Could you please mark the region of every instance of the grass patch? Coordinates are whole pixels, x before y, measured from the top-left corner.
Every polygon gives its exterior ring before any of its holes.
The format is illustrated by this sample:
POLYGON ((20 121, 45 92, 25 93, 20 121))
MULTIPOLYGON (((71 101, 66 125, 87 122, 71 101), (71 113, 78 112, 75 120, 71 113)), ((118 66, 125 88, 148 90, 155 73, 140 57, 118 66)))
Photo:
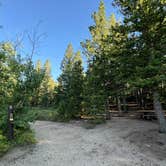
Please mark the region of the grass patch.
POLYGON ((31 130, 30 129, 25 131, 15 130, 15 135, 14 140, 10 141, 8 141, 6 137, 3 135, 1 131, 0 132, 0 157, 1 157, 7 153, 10 149, 17 146, 21 146, 35 144, 37 142, 35 138, 35 133, 31 130))
POLYGON ((33 115, 35 120, 52 121, 56 121, 57 119, 58 114, 56 110, 52 108, 46 108, 48 109, 42 108, 32 108, 34 109, 30 109, 28 115, 29 113, 32 117, 33 115))
POLYGON ((16 145, 22 145, 20 146, 25 145, 29 145, 37 143, 36 138, 35 140, 35 135, 34 131, 30 130, 26 130, 28 131, 17 131, 16 134, 15 141, 16 145))
POLYGON ((3 134, 2 136, 2 131, 0 131, 0 156, 4 155, 9 149, 10 148, 10 144, 7 140, 7 139, 3 134))

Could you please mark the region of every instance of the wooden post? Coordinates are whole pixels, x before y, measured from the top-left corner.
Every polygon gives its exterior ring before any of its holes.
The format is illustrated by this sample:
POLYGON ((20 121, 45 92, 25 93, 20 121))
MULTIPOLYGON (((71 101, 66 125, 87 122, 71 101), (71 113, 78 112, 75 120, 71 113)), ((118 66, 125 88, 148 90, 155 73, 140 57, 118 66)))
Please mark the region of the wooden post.
POLYGON ((8 109, 8 138, 9 140, 13 140, 14 138, 14 119, 13 115, 14 111, 12 106, 10 105, 8 109))

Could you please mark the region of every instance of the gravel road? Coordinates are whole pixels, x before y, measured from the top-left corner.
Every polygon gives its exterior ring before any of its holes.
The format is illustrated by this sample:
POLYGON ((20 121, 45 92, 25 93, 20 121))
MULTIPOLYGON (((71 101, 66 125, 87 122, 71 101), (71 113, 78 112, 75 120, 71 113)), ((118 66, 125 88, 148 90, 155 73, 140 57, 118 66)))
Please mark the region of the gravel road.
MULTIPOLYGON (((136 133, 136 137, 139 137, 138 132, 145 133, 148 131, 157 131, 157 125, 154 123, 134 120, 124 119, 114 119, 103 125, 100 125, 93 129, 86 129, 82 127, 83 122, 77 121, 70 122, 69 124, 65 123, 58 123, 43 121, 38 121, 33 124, 32 127, 35 131, 38 142, 35 146, 15 148, 2 158, 0 160, 0 166, 166 166, 166 158, 165 153, 166 149, 163 149, 163 153, 157 155, 156 153, 151 153, 150 149, 152 145, 145 140, 141 142, 134 142, 135 138, 132 133, 136 133), (143 143, 142 150, 140 147, 143 143), (129 139, 131 134, 131 138, 134 140, 129 139)), ((163 144, 162 148, 165 147, 163 144)), ((142 136, 145 137, 143 133, 142 136)))

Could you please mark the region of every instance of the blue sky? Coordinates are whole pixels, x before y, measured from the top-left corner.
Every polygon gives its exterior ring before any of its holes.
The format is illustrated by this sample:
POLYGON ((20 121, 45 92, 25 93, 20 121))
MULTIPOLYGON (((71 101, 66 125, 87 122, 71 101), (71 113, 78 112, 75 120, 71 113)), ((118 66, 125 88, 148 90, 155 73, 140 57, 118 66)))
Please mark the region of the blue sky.
MULTIPOLYGON (((34 55, 34 61, 41 59, 43 63, 47 59, 51 60, 52 70, 52 74, 55 80, 60 73, 60 64, 65 52, 68 43, 72 43, 75 51, 81 50, 80 42, 90 37, 88 27, 93 24, 93 20, 91 18, 92 13, 97 10, 100 0, 1 0, 2 5, 0 7, 0 25, 4 26, 0 31, 0 41, 14 40, 18 34, 20 34, 26 31, 31 31, 37 24, 42 19, 42 23, 40 24, 38 32, 41 33, 46 33, 46 37, 43 38, 36 55, 34 55)), ((116 9, 111 6, 111 0, 105 0, 106 9, 107 15, 109 15, 116 12, 116 9)), ((24 43, 24 47, 25 53, 23 54, 30 52, 30 47, 26 40, 24 43)))

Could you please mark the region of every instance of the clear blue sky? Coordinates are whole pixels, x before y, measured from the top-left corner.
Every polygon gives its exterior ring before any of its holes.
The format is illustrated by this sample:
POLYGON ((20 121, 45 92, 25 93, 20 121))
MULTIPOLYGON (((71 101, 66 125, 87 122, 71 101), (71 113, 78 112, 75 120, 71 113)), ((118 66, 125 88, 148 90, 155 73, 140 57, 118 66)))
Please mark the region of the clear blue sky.
MULTIPOLYGON (((56 79, 60 73, 60 64, 64 54, 66 48, 68 43, 72 43, 75 51, 81 50, 80 42, 90 37, 88 27, 93 24, 91 17, 92 13, 97 10, 100 0, 1 0, 2 5, 0 7, 0 25, 4 26, 0 31, 0 41, 13 40, 16 36, 18 34, 25 31, 31 31, 40 20, 42 20, 42 24, 40 25, 39 32, 41 33, 43 32, 47 34, 46 38, 42 40, 42 44, 40 45, 38 53, 34 57, 34 61, 41 59, 43 63, 47 59, 51 60, 52 70, 52 76, 56 79)), ((111 6, 111 0, 105 0, 107 15, 110 15, 111 13, 115 13, 116 9, 111 6)), ((29 50, 29 45, 25 41, 24 46, 27 53, 29 50)))

